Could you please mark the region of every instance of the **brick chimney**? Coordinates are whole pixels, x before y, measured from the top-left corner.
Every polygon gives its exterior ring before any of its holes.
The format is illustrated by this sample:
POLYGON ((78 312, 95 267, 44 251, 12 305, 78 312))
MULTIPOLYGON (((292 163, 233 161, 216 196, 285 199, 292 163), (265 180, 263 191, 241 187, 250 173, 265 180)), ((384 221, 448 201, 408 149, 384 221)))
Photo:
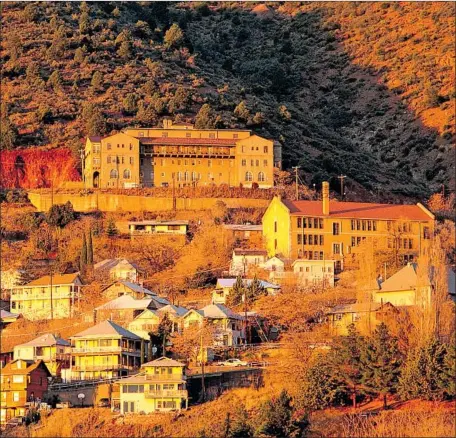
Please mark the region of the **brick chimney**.
POLYGON ((323 215, 329 215, 329 182, 325 181, 322 184, 322 201, 323 215))

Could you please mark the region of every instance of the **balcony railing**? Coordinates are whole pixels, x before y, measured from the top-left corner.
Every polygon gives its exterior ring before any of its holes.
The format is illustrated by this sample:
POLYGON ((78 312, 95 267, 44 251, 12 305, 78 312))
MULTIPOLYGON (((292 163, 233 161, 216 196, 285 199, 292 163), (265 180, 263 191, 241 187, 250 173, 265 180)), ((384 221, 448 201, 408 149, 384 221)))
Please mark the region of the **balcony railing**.
POLYGON ((174 397, 187 398, 189 393, 185 390, 149 390, 144 392, 145 399, 146 398, 153 398, 170 397, 174 397))
POLYGON ((186 380, 186 376, 181 374, 161 374, 157 375, 153 374, 146 374, 145 376, 145 380, 152 381, 181 381, 186 380))
POLYGON ((90 347, 76 348, 72 348, 72 353, 127 353, 135 353, 140 355, 140 350, 136 349, 119 346, 100 346, 98 347, 90 347))
POLYGON ((140 368, 129 365, 117 364, 108 364, 106 365, 90 365, 72 366, 72 371, 101 371, 122 370, 132 370, 140 368))

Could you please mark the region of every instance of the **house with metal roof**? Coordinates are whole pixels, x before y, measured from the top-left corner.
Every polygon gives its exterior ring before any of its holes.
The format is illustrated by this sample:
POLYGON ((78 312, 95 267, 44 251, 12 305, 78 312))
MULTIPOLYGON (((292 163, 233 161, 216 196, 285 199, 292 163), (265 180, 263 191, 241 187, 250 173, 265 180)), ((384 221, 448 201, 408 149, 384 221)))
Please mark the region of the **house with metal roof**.
POLYGON ((120 296, 125 295, 130 295, 136 299, 141 299, 150 297, 157 296, 157 294, 141 285, 127 280, 117 280, 103 289, 103 296, 108 299, 114 299, 120 296))
POLYGON ((21 316, 20 314, 12 313, 6 310, 2 309, 0 309, 0 327, 3 328, 10 324, 14 322, 21 316))
POLYGON ((113 280, 126 280, 131 282, 136 283, 145 275, 145 271, 140 268, 137 264, 126 259, 120 258, 113 259, 106 259, 94 265, 94 274, 97 275, 106 276, 113 280))
POLYGON ((70 366, 71 346, 70 342, 55 335, 50 333, 46 333, 30 341, 14 346, 14 359, 32 360, 33 361, 42 360, 48 368, 50 372, 53 376, 60 376, 62 372, 62 369, 68 369, 70 366))
POLYGON ((252 249, 234 248, 232 256, 229 271, 229 275, 235 276, 240 275, 245 275, 251 270, 256 268, 258 269, 266 262, 267 258, 267 251, 260 249, 252 249))
POLYGON ((157 412, 178 411, 188 408, 188 394, 186 386, 185 364, 165 357, 162 357, 155 360, 145 363, 141 367, 141 373, 125 379, 119 380, 120 392, 119 400, 113 402, 113 408, 118 407, 123 415, 128 414, 143 413, 148 414, 157 412))
POLYGON ((131 237, 154 235, 186 235, 188 231, 189 221, 185 220, 168 220, 170 221, 162 220, 145 220, 143 221, 129 221, 128 224, 129 232, 131 237))
POLYGON ((148 348, 148 342, 137 335, 110 320, 106 320, 96 325, 85 330, 70 337, 72 347, 71 352, 72 356, 71 375, 72 380, 87 380, 125 376, 131 372, 139 369, 140 365, 147 360, 148 348))
POLYGON ((57 274, 50 276, 45 276, 37 279, 25 285, 14 287, 11 291, 11 310, 22 314, 24 318, 32 320, 47 319, 58 319, 71 317, 77 309, 79 305, 82 283, 79 273, 73 273, 71 274, 57 274))
MULTIPOLYGON (((219 278, 217 281, 216 286, 212 294, 212 304, 225 304, 227 298, 236 282, 236 278, 219 278)), ((277 285, 264 280, 258 280, 260 284, 266 291, 270 295, 275 295, 280 291, 281 287, 277 285)), ((250 286, 253 279, 243 279, 243 283, 246 287, 250 286)))

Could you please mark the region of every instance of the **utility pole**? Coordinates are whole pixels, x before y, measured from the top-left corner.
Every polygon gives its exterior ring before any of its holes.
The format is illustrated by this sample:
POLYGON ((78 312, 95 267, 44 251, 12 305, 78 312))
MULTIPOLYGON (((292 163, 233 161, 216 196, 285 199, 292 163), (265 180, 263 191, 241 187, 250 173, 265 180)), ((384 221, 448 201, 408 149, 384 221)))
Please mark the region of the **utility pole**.
POLYGON ((346 177, 346 176, 341 174, 338 178, 340 181, 340 185, 341 197, 343 201, 344 199, 344 180, 346 177))
POLYGON ((247 288, 245 280, 246 272, 246 259, 244 255, 243 260, 243 281, 244 287, 243 285, 244 295, 244 325, 245 343, 247 344, 248 342, 248 338, 247 333, 248 329, 247 308, 247 288))
POLYGON ((175 172, 173 172, 172 175, 172 190, 173 206, 173 210, 176 211, 176 205, 175 188, 175 172))
POLYGON ((51 311, 51 320, 55 319, 54 318, 53 305, 53 269, 51 265, 50 268, 50 301, 51 307, 50 305, 51 311))
POLYGON ((204 354, 203 339, 204 321, 203 319, 200 334, 200 345, 201 363, 201 367, 202 375, 201 373, 202 391, 202 400, 204 403, 206 396, 205 383, 205 379, 204 358, 204 354))
POLYGON ((296 192, 296 200, 299 200, 298 183, 298 172, 299 166, 296 166, 292 168, 295 170, 295 176, 296 192))

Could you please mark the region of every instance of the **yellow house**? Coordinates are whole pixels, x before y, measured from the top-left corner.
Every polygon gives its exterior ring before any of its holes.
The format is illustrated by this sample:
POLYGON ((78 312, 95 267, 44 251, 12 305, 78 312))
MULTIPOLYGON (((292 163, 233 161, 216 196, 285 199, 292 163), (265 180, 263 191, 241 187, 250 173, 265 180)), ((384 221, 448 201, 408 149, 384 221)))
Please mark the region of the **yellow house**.
POLYGON ((14 287, 11 291, 11 309, 20 313, 27 319, 33 320, 44 319, 54 319, 67 318, 73 316, 75 310, 79 304, 80 295, 82 283, 78 273, 71 274, 60 274, 42 277, 22 286, 14 287))
POLYGON ((322 260, 326 259, 335 260, 336 273, 342 269, 345 263, 351 263, 359 250, 359 246, 364 242, 374 245, 378 250, 393 251, 406 262, 415 259, 427 249, 434 230, 434 215, 419 203, 415 205, 398 205, 329 201, 329 183, 323 182, 322 201, 300 201, 284 200, 274 196, 263 217, 263 232, 269 256, 279 255, 286 258, 297 259, 322 260))
POLYGON ((164 120, 163 127, 147 128, 129 128, 120 133, 104 137, 89 137, 86 141, 84 163, 84 180, 86 187, 117 188, 135 187, 139 184, 146 187, 155 186, 198 186, 226 184, 233 186, 243 185, 250 188, 254 182, 260 187, 273 187, 273 165, 280 165, 281 155, 280 147, 272 141, 254 134, 249 130, 211 129, 196 129, 190 124, 173 124, 171 120, 164 120))
POLYGON ((389 303, 382 304, 378 303, 353 303, 355 304, 340 305, 336 306, 327 313, 327 317, 331 336, 346 336, 348 333, 348 326, 353 323, 361 333, 371 333, 375 330, 376 326, 382 322, 386 322, 389 317, 397 312, 393 305, 389 303))
POLYGON ((133 333, 111 321, 107 320, 98 324, 71 337, 72 348, 71 353, 72 357, 71 372, 71 378, 74 380, 89 380, 103 378, 113 378, 128 375, 132 370, 137 370, 144 361, 147 351, 147 341, 133 333))
POLYGON ((14 360, 19 359, 35 361, 42 360, 45 364, 52 376, 60 376, 63 369, 67 369, 70 367, 71 343, 63 339, 52 334, 45 334, 28 342, 14 346, 14 360))
POLYGON ((432 290, 431 283, 427 274, 420 284, 417 272, 418 267, 416 263, 408 263, 406 266, 384 281, 379 283, 379 289, 374 291, 373 298, 376 303, 384 303, 388 302, 396 306, 412 306, 416 305, 425 307, 431 303, 431 294, 432 290))
POLYGON ((118 280, 103 289, 103 296, 107 299, 114 299, 124 295, 129 295, 136 299, 141 299, 153 297, 158 297, 155 293, 144 287, 139 284, 126 280, 118 280))
POLYGON ((117 258, 115 259, 106 259, 94 265, 94 272, 96 275, 105 276, 109 277, 112 280, 126 280, 134 283, 139 281, 144 274, 144 272, 137 264, 126 259, 117 258))
POLYGON ((157 329, 160 322, 160 316, 156 310, 150 309, 146 309, 132 321, 128 325, 128 330, 142 338, 146 340, 150 339, 149 333, 153 332, 157 329))
POLYGON ((185 365, 177 361, 164 357, 160 358, 142 365, 140 374, 119 381, 120 389, 120 410, 121 414, 145 413, 146 414, 157 412, 178 411, 188 408, 188 393, 186 387, 185 365))

